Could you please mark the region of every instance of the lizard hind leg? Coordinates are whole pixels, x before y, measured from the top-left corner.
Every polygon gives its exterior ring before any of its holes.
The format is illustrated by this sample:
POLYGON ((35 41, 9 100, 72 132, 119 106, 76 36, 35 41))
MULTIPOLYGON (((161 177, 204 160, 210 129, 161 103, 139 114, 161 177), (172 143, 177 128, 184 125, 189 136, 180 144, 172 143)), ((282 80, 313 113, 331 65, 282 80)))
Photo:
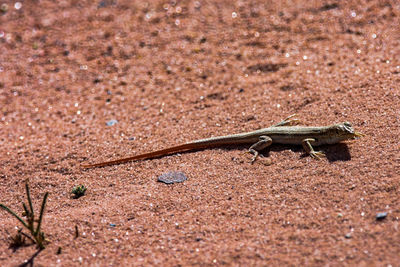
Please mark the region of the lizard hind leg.
POLYGON ((325 154, 325 153, 321 151, 315 151, 312 146, 311 143, 311 142, 315 142, 315 139, 311 138, 307 138, 302 141, 302 145, 306 152, 313 158, 319 160, 326 155, 325 154))
POLYGON ((295 125, 300 123, 302 122, 298 119, 293 117, 296 117, 297 115, 298 114, 293 114, 289 116, 280 122, 272 126, 273 127, 285 126, 290 125, 295 125))
POLYGON ((248 151, 249 152, 254 155, 252 159, 251 162, 253 164, 259 155, 259 151, 260 151, 266 148, 272 144, 272 139, 268 136, 260 136, 259 139, 259 141, 251 146, 248 151))

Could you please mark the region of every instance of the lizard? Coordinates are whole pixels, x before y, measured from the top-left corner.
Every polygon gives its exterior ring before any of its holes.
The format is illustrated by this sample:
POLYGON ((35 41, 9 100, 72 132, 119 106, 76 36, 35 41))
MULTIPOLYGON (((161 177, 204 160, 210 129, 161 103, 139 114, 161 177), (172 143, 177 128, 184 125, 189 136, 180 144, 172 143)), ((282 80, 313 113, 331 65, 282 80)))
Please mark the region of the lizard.
POLYGON ((252 144, 248 150, 253 156, 251 162, 252 164, 259 155, 259 152, 274 143, 281 144, 298 145, 302 145, 305 151, 313 158, 318 160, 325 156, 324 152, 314 150, 313 145, 317 146, 329 144, 333 144, 363 136, 365 135, 355 131, 350 122, 346 122, 325 126, 292 126, 298 123, 299 119, 293 118, 297 114, 293 114, 282 121, 269 127, 253 131, 229 135, 201 139, 159 150, 125 158, 104 162, 80 165, 84 168, 100 167, 124 163, 132 161, 151 159, 161 157, 172 154, 197 150, 231 145, 248 144, 252 144))

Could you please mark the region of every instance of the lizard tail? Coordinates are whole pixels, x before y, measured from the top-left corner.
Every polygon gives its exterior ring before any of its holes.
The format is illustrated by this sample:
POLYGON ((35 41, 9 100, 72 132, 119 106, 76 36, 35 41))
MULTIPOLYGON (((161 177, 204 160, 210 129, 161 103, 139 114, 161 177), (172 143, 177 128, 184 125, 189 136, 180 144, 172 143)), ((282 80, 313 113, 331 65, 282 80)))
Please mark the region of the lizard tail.
POLYGON ((187 143, 185 144, 184 144, 168 148, 155 151, 138 155, 121 159, 110 161, 98 163, 90 164, 84 164, 80 166, 83 168, 104 167, 104 166, 115 165, 132 161, 140 160, 151 159, 163 156, 180 152, 184 152, 192 150, 203 149, 201 148, 206 147, 206 145, 198 144, 194 145, 193 143, 187 143))

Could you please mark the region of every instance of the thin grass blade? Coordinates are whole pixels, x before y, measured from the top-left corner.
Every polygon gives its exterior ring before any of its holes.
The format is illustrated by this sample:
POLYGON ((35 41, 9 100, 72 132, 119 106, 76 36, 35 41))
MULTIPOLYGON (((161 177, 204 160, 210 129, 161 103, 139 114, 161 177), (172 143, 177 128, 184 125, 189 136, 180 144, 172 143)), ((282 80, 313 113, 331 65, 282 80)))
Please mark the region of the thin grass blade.
POLYGON ((40 216, 38 222, 37 229, 36 227, 35 235, 37 235, 40 231, 41 224, 42 220, 45 207, 47 199, 49 193, 47 192, 46 192, 43 199, 40 212, 40 216))
POLYGON ((6 206, 2 204, 0 204, 0 207, 8 212, 19 220, 23 225, 25 227, 28 229, 30 228, 28 226, 25 222, 22 218, 21 218, 13 211, 6 206))
POLYGON ((25 185, 26 189, 27 197, 28 201, 32 216, 34 219, 34 211, 30 195, 29 184, 28 185, 28 180, 27 180, 25 185))

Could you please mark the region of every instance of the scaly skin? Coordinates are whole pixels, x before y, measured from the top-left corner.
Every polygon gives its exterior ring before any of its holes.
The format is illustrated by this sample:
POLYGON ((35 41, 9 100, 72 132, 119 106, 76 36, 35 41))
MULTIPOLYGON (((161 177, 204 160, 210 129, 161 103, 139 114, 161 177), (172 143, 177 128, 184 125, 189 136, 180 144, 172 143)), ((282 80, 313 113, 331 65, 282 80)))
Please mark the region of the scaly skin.
POLYGON ((328 126, 314 126, 310 127, 298 126, 287 126, 298 122, 298 119, 291 119, 296 115, 294 114, 281 122, 270 127, 261 129, 254 131, 236 134, 197 140, 184 144, 164 149, 138 155, 121 159, 111 161, 92 164, 82 165, 83 168, 101 167, 111 165, 119 164, 132 161, 151 159, 177 153, 229 145, 244 144, 252 144, 248 151, 253 154, 253 158, 251 162, 255 161, 260 151, 274 143, 279 144, 302 145, 305 150, 312 158, 319 159, 324 156, 324 152, 314 150, 312 145, 317 146, 328 144, 335 144, 345 140, 357 138, 364 135, 354 131, 352 125, 348 122, 341 123, 328 126))

